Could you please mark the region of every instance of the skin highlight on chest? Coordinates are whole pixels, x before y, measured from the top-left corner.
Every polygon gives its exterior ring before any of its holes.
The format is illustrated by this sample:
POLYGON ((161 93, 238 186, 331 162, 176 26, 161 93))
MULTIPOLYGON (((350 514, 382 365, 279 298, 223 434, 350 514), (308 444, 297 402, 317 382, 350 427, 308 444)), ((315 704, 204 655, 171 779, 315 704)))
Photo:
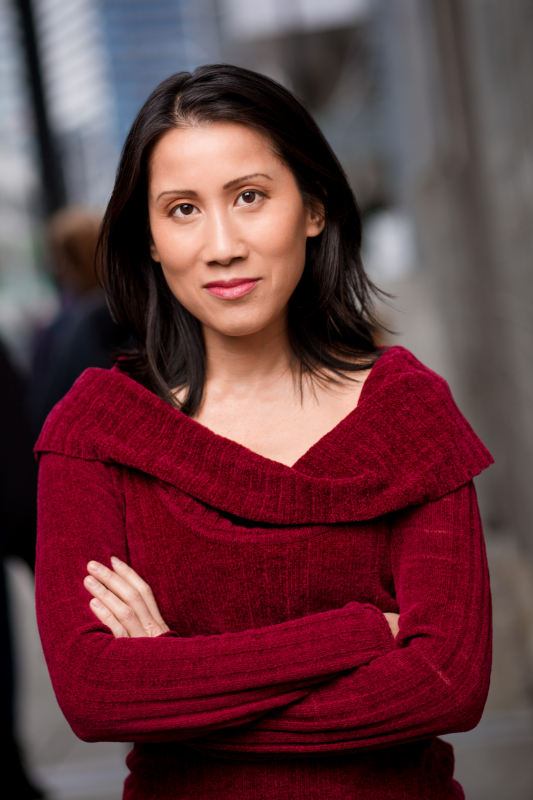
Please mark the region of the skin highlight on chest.
POLYGON ((356 409, 365 382, 371 370, 367 370, 355 375, 355 380, 347 380, 340 384, 319 384, 304 380, 302 394, 292 375, 286 375, 284 381, 279 380, 263 386, 258 386, 252 393, 244 391, 245 387, 229 386, 224 381, 212 386, 207 383, 205 399, 196 420, 215 433, 238 443, 252 451, 269 459, 290 466, 296 463, 303 455, 356 409))

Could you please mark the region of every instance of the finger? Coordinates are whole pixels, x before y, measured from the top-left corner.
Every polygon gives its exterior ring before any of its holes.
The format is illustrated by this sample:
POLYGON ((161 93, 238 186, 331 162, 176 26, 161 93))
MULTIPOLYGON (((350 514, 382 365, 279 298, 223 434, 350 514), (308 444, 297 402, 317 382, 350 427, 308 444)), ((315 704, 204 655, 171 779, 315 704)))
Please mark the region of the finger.
POLYGON ((133 610, 143 625, 152 626, 154 621, 153 617, 142 595, 137 588, 115 572, 99 562, 91 561, 88 565, 88 570, 99 582, 103 584, 115 595, 133 610))
POLYGON ((388 623, 394 638, 398 635, 399 631, 399 615, 395 613, 391 612, 385 612, 384 615, 388 623))
POLYGON ((107 608, 123 626, 127 632, 129 636, 133 638, 147 635, 140 621, 131 607, 125 603, 111 591, 102 583, 92 576, 87 576, 84 580, 84 584, 87 590, 107 608))
MULTIPOLYGON (((106 586, 109 590, 132 610, 144 629, 144 633, 140 634, 136 632, 131 635, 137 636, 141 635, 155 637, 168 630, 165 625, 164 629, 153 616, 139 590, 124 578, 98 562, 92 561, 88 565, 89 572, 100 582, 106 586)), ((99 599, 104 600, 100 595, 99 599)))
POLYGON ((154 619, 162 621, 161 616, 150 586, 128 565, 116 557, 112 555, 111 560, 115 572, 122 577, 141 594, 154 619))
POLYGON ((130 566, 113 555, 111 559, 115 572, 125 579, 128 583, 139 591, 155 621, 165 630, 169 630, 161 615, 151 588, 130 566))
POLYGON ((92 611, 99 620, 110 629, 115 639, 116 638, 127 638, 128 634, 126 630, 106 606, 103 605, 97 598, 93 598, 89 604, 92 611))

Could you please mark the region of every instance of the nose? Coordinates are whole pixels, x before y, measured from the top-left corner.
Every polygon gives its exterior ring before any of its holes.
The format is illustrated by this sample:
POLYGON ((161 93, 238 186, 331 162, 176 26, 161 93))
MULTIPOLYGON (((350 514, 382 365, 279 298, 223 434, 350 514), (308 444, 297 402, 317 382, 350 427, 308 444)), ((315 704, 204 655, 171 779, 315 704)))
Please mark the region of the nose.
POLYGON ((242 236, 238 226, 229 214, 219 211, 210 215, 206 221, 206 235, 204 249, 204 261, 211 266, 230 266, 237 260, 244 259, 248 254, 248 247, 242 236))

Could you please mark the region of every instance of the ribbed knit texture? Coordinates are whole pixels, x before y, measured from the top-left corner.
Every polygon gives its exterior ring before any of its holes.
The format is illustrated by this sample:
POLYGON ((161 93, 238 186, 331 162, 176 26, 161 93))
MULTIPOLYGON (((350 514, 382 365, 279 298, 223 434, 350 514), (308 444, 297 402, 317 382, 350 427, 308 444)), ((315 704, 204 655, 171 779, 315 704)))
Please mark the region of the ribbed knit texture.
POLYGON ((481 528, 472 480, 492 459, 455 406, 446 384, 403 349, 395 346, 381 356, 364 385, 358 407, 289 468, 215 434, 169 406, 119 371, 87 370, 49 417, 36 448, 41 460, 37 590, 38 617, 45 654, 59 703, 77 735, 88 741, 135 741, 125 792, 127 800, 234 798, 261 800, 401 800, 463 797, 453 775, 453 750, 435 735, 472 728, 482 714, 490 673, 490 595, 481 528), (156 639, 114 639, 92 614, 82 582, 90 558, 108 563, 112 554, 125 560, 146 579, 172 632, 156 639), (394 641, 382 612, 400 612, 400 633, 394 641))

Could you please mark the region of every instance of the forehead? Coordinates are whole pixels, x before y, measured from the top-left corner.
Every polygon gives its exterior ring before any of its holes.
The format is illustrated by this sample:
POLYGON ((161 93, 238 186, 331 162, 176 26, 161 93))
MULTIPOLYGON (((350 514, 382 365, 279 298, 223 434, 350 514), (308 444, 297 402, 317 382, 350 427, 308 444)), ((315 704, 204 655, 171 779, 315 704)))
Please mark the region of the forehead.
POLYGON ((163 135, 154 148, 149 163, 149 181, 159 183, 177 177, 204 178, 209 175, 217 178, 230 180, 236 177, 234 173, 236 168, 240 168, 242 174, 262 170, 250 168, 258 165, 268 163, 271 169, 286 169, 275 152, 272 142, 266 135, 245 125, 229 121, 222 121, 205 124, 190 125, 170 130, 163 135))

